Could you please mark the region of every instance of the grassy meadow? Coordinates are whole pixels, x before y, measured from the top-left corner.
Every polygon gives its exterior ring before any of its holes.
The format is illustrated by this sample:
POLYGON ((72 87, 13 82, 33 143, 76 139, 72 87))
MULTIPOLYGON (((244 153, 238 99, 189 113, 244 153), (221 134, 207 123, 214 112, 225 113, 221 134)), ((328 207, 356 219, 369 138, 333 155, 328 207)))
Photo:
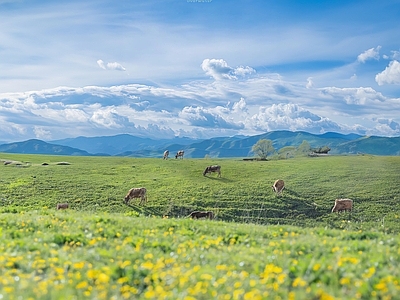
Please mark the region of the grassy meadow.
POLYGON ((399 243, 400 157, 358 156, 333 156, 270 161, 245 161, 238 159, 171 159, 111 157, 74 157, 0 154, 0 298, 9 299, 172 299, 395 299, 400 292, 399 243), (148 201, 147 206, 138 206, 138 198, 125 205, 122 200, 130 187, 147 187, 148 201), (334 214, 330 212, 336 198, 351 198, 354 202, 354 212, 334 214), (185 217, 193 210, 212 210, 217 220, 192 220, 185 217), (202 173, 205 167, 212 164, 222 165, 222 179, 213 174, 204 177, 202 173), (286 188, 282 196, 276 196, 270 187, 277 178, 285 180, 286 188), (61 212, 55 209, 57 203, 69 203, 70 209, 61 212))

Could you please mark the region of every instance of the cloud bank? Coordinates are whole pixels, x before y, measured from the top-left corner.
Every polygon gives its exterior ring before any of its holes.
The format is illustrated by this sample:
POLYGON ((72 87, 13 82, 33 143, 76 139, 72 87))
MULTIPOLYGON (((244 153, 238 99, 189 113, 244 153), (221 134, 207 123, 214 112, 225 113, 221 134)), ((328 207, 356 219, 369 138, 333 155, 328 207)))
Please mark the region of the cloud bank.
MULTIPOLYGON (((224 59, 204 59, 201 65, 205 79, 187 82, 183 85, 164 85, 136 84, 118 85, 109 87, 89 86, 77 88, 64 87, 21 93, 0 93, 0 135, 5 142, 33 138, 49 140, 80 136, 90 136, 109 135, 124 133, 155 138, 182 136, 197 138, 209 138, 219 136, 230 136, 238 134, 252 135, 275 130, 307 131, 314 133, 335 132, 393 136, 400 135, 400 99, 386 96, 371 87, 342 87, 330 86, 315 88, 314 77, 308 77, 297 82, 286 80, 277 73, 257 73, 253 67, 231 67, 224 59)), ((393 60, 387 68, 377 76, 379 82, 397 84, 398 80, 399 63, 393 60)), ((107 69, 119 67, 99 61, 98 65, 107 69)))

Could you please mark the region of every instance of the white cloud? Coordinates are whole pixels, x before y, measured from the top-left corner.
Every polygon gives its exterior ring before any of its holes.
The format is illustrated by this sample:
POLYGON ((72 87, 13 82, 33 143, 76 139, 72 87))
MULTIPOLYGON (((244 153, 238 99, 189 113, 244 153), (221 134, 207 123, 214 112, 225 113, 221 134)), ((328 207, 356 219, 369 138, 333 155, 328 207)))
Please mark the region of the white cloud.
POLYGON ((106 68, 106 67, 103 60, 99 59, 101 60, 97 60, 97 65, 98 63, 99 67, 105 70, 106 68))
POLYGON ((391 51, 392 55, 391 58, 395 60, 400 60, 400 51, 391 51))
POLYGON ((43 139, 48 140, 52 138, 51 132, 48 130, 47 130, 40 126, 34 126, 34 128, 33 130, 35 134, 36 138, 41 139, 43 139))
POLYGON ((249 119, 250 124, 259 130, 270 131, 288 129, 292 131, 304 130, 316 133, 322 133, 328 131, 338 131, 341 129, 339 125, 327 118, 321 117, 295 104, 273 104, 272 106, 264 107, 260 107, 259 112, 249 119))
POLYGON ((256 71, 252 68, 248 66, 242 67, 244 66, 240 66, 236 68, 233 71, 234 74, 239 76, 242 77, 256 73, 256 71))
POLYGON ((400 124, 392 119, 380 118, 376 118, 372 120, 376 122, 374 129, 374 133, 378 133, 378 135, 387 136, 394 136, 399 134, 400 128, 400 124))
POLYGON ((205 128, 209 127, 213 128, 236 129, 241 129, 245 126, 239 122, 232 121, 227 118, 229 114, 229 109, 220 106, 212 108, 196 107, 188 106, 190 107, 184 107, 179 114, 180 118, 188 122, 190 125, 205 128))
POLYGON ((230 67, 225 60, 221 59, 204 59, 201 65, 202 69, 206 72, 206 74, 212 77, 216 80, 227 79, 237 79, 239 75, 239 77, 244 77, 248 75, 254 74, 256 71, 252 68, 248 66, 240 66, 236 68, 230 67))
POLYGON ((98 126, 109 128, 122 128, 129 123, 129 120, 125 117, 122 116, 115 112, 114 108, 112 107, 106 107, 108 108, 104 108, 96 110, 91 117, 90 120, 98 126))
POLYGON ((346 88, 328 87, 320 89, 323 95, 332 97, 334 99, 339 99, 344 100, 347 104, 356 105, 365 105, 377 102, 377 101, 382 102, 388 100, 382 94, 369 87, 365 88, 364 87, 356 88, 346 88))
POLYGON ((244 98, 242 96, 239 101, 234 103, 232 107, 233 112, 246 112, 248 111, 246 102, 244 98))
POLYGON ((107 68, 113 70, 126 71, 126 69, 120 64, 116 62, 111 62, 113 63, 107 63, 107 68))
POLYGON ((215 79, 230 79, 234 78, 231 74, 233 70, 232 68, 228 66, 227 62, 222 59, 204 59, 201 65, 202 69, 206 72, 206 74, 214 78, 215 79))
POLYGON ((380 124, 387 125, 391 130, 396 131, 400 130, 400 124, 392 119, 378 118, 375 120, 380 124))
POLYGON ((99 67, 105 70, 111 70, 126 71, 126 70, 120 63, 116 62, 110 62, 106 64, 105 64, 103 60, 99 59, 98 61, 97 59, 97 63, 99 67))
POLYGON ((358 56, 357 60, 362 63, 364 63, 368 60, 374 59, 375 60, 379 60, 379 51, 381 48, 381 46, 377 46, 376 48, 371 48, 365 51, 359 55, 358 56))
MULTIPOLYGON (((76 88, 65 87, 22 93, 0 94, 0 136, 4 139, 18 140, 36 137, 60 139, 67 137, 105 135, 125 133, 156 138, 163 138, 178 135, 206 138, 225 135, 248 134, 258 134, 266 131, 282 129, 291 130, 303 130, 315 133, 329 131, 352 132, 375 134, 400 134, 400 129, 396 126, 400 121, 396 113, 400 108, 400 99, 387 97, 370 87, 342 88, 331 86, 320 88, 313 88, 314 75, 307 77, 306 85, 302 75, 298 81, 291 81, 276 73, 270 74, 256 74, 251 67, 232 68, 223 60, 205 59, 202 65, 204 71, 217 80, 194 80, 181 85, 167 85, 161 86, 141 84, 118 85, 109 87, 91 86, 76 88), (378 117, 382 119, 393 120, 388 123, 372 121, 378 117)), ((98 66, 108 66, 99 59, 98 66)))
POLYGON ((378 84, 378 85, 391 84, 400 84, 400 65, 399 61, 395 60, 394 60, 389 63, 389 64, 385 69, 385 70, 375 76, 375 79, 378 84))
POLYGON ((391 53, 391 55, 383 55, 384 60, 385 59, 400 60, 400 51, 394 50, 392 50, 391 53))
POLYGON ((309 89, 310 89, 314 87, 314 83, 313 82, 312 77, 308 77, 307 80, 306 88, 309 89))

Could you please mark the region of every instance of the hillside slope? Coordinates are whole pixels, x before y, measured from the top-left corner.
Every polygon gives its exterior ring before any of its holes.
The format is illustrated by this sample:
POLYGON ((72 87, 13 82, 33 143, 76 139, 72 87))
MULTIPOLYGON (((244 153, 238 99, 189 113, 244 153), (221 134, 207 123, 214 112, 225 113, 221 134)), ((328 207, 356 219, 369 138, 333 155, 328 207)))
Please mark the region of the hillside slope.
POLYGON ((134 212, 146 215, 165 216, 184 219, 193 210, 212 210, 216 215, 218 220, 262 224, 284 224, 300 226, 326 226, 333 228, 351 227, 355 229, 375 229, 377 223, 384 221, 384 229, 400 233, 400 225, 397 219, 400 208, 400 187, 395 179, 400 173, 400 157, 342 156, 332 156, 317 158, 303 158, 262 162, 227 159, 168 159, 113 157, 66 157, 54 156, 1 154, 0 159, 29 161, 31 166, 22 168, 11 165, 0 165, 1 179, 0 190, 1 206, 4 211, 24 209, 30 210, 45 207, 55 207, 58 202, 68 202, 73 210, 83 211, 134 212), (138 206, 138 200, 131 201, 129 206, 123 204, 123 198, 131 187, 145 187, 148 191, 148 204, 143 207, 138 206), (331 214, 335 198, 350 198, 354 200, 354 211, 350 214, 331 214), (283 179, 286 183, 286 188, 282 196, 276 196, 272 191, 271 186, 276 179, 283 179), (221 164, 222 178, 217 178, 215 174, 203 176, 204 167, 214 164, 221 164), (69 165, 59 165, 58 161, 67 161, 69 165), (42 166, 43 161, 49 162, 47 166, 42 166))
POLYGON ((117 155, 123 153, 132 153, 136 151, 140 151, 147 150, 151 151, 155 149, 163 149, 172 143, 179 143, 179 145, 185 145, 193 142, 194 140, 187 138, 164 139, 156 140, 148 138, 138 137, 127 134, 119 134, 121 135, 110 136, 88 137, 79 137, 52 141, 52 143, 82 149, 90 153, 95 154, 102 153, 110 155, 117 155))
POLYGON ((371 137, 366 137, 360 138, 356 140, 346 142, 338 145, 335 151, 339 153, 362 153, 378 155, 400 155, 400 137, 395 137, 391 138, 370 136, 371 137))

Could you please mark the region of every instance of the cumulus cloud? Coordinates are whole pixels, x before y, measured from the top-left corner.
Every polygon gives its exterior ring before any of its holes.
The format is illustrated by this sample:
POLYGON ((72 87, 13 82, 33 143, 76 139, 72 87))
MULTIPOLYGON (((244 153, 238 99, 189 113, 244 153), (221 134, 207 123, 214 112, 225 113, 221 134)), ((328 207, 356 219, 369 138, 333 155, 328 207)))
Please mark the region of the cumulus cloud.
POLYGON ((268 131, 288 129, 292 131, 303 130, 316 133, 322 133, 328 131, 336 131, 340 130, 340 126, 327 118, 324 118, 308 111, 295 104, 273 104, 272 106, 266 107, 260 107, 259 112, 250 118, 251 125, 260 130, 268 131))
POLYGON ((379 60, 379 52, 381 48, 381 46, 377 46, 376 48, 371 48, 358 55, 357 60, 362 63, 364 63, 368 60, 374 59, 375 60, 379 60))
POLYGON ((392 130, 396 131, 400 130, 400 125, 399 123, 394 121, 393 119, 377 118, 376 121, 380 124, 386 125, 392 130))
POLYGON ((364 87, 356 88, 346 88, 328 87, 321 89, 322 94, 326 96, 330 96, 334 99, 340 99, 344 100, 347 104, 358 105, 364 105, 372 103, 377 101, 382 102, 387 99, 380 93, 369 87, 365 88, 364 87))
POLYGON ((126 71, 126 70, 120 63, 116 62, 110 62, 106 64, 105 64, 103 60, 99 59, 98 61, 97 59, 97 63, 99 67, 105 70, 111 70, 126 71))
POLYGON ((90 121, 94 123, 98 126, 109 128, 122 128, 129 124, 129 120, 125 117, 120 115, 116 112, 115 112, 113 108, 106 108, 104 109, 100 109, 95 111, 92 116, 91 115, 90 121))
POLYGON ((400 65, 399 61, 395 60, 394 60, 389 63, 389 64, 385 69, 385 70, 375 76, 375 79, 378 84, 378 85, 391 84, 400 84, 400 65))
POLYGON ((33 130, 35 134, 36 138, 40 139, 44 139, 47 140, 52 138, 51 132, 40 126, 34 126, 34 128, 33 130))
MULTIPOLYGON (((35 137, 44 139, 83 136, 110 135, 122 133, 159 138, 172 137, 176 135, 205 138, 228 135, 253 134, 274 130, 301 130, 317 133, 328 131, 355 132, 373 134, 400 134, 399 124, 400 120, 396 113, 400 107, 400 99, 386 97, 372 88, 364 87, 354 87, 340 88, 336 87, 314 88, 314 78, 319 75, 314 73, 312 77, 302 77, 297 81, 290 81, 277 74, 256 74, 252 68, 242 66, 234 68, 222 59, 205 59, 202 64, 203 71, 216 80, 212 82, 200 80, 187 82, 183 85, 160 86, 140 84, 117 85, 109 87, 91 86, 75 88, 65 87, 21 93, 0 94, 0 137, 15 140, 35 137), (373 121, 378 115, 382 120, 373 121)), ((117 69, 119 65, 112 65, 98 59, 98 66, 106 70, 117 69)), ((387 72, 392 75, 399 63, 395 61, 387 72)), ((381 75, 382 82, 388 82, 390 77, 381 75)))
POLYGON ((400 131, 400 124, 392 119, 382 118, 375 118, 373 119, 376 123, 376 127, 375 125, 374 131, 379 133, 379 135, 390 136, 398 135, 400 131))
POLYGON ((233 112, 246 112, 248 111, 246 102, 244 98, 242 96, 239 101, 234 103, 232 107, 233 112))
POLYGON ((194 107, 190 106, 188 107, 184 107, 180 113, 179 112, 179 117, 187 121, 190 125, 194 126, 203 127, 210 127, 214 128, 216 127, 230 129, 239 129, 243 128, 243 124, 230 121, 222 116, 229 114, 229 109, 222 107, 209 108, 199 107, 194 107))
POLYGON ((242 67, 244 66, 240 66, 236 68, 230 67, 225 60, 221 59, 204 59, 201 65, 202 69, 206 72, 206 74, 212 77, 217 80, 226 79, 236 79, 239 77, 243 77, 255 73, 254 69, 248 66, 242 67))
POLYGON ((233 70, 233 74, 237 75, 238 76, 244 77, 245 76, 250 75, 256 72, 254 69, 248 66, 242 67, 244 66, 239 66, 233 70))

